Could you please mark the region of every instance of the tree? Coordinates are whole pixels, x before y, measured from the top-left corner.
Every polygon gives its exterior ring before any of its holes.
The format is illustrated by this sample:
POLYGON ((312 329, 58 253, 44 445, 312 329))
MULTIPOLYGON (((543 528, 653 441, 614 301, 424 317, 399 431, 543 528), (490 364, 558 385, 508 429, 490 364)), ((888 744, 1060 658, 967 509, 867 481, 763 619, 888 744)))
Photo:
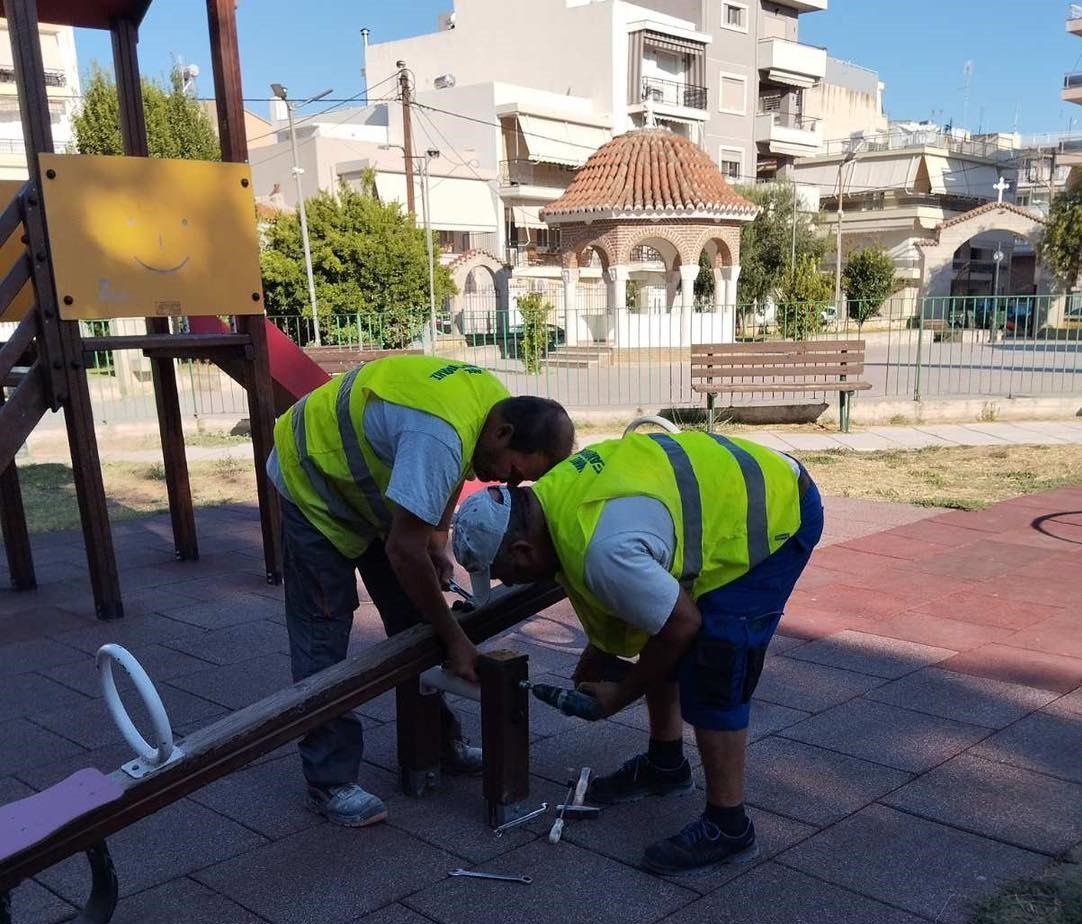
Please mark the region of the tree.
POLYGON ((714 261, 705 250, 700 253, 699 262, 699 271, 694 283, 694 302, 697 310, 702 311, 707 310, 712 304, 715 296, 714 261))
POLYGON ((552 305, 544 301, 540 293, 532 292, 517 298, 517 308, 523 319, 522 358, 527 374, 538 374, 541 369, 541 363, 547 349, 547 320, 553 309, 552 305))
POLYGON ((745 224, 741 231, 740 257, 741 271, 738 286, 738 300, 744 307, 754 306, 777 293, 791 275, 794 225, 794 214, 796 238, 795 248, 797 263, 806 256, 818 261, 825 251, 825 240, 818 234, 810 215, 795 208, 796 186, 788 183, 773 183, 766 185, 740 188, 739 193, 761 208, 754 221, 745 224))
POLYGON ((1038 248, 1041 261, 1050 268, 1065 286, 1070 289, 1078 287, 1082 270, 1082 184, 1078 184, 1071 189, 1059 195, 1053 200, 1049 213, 1046 230, 1038 248))
MULTIPOLYGON (((167 86, 149 79, 142 80, 142 91, 150 156, 166 158, 201 160, 220 160, 220 148, 212 122, 198 101, 185 92, 180 72, 174 68, 167 86)), ((112 74, 93 64, 87 77, 82 107, 72 122, 79 154, 120 155, 125 153, 120 127, 117 89, 112 74)))
POLYGON ((867 319, 877 314, 885 301, 896 289, 895 269, 893 261, 882 247, 867 247, 852 252, 849 256, 843 271, 843 280, 849 318, 856 319, 859 329, 867 319))
MULTIPOLYGON (((423 330, 429 318, 429 274, 424 230, 416 226, 397 202, 382 203, 369 192, 355 190, 343 181, 335 194, 324 191, 305 202, 320 319, 321 332, 326 342, 371 342, 381 348, 397 348, 412 342, 423 330)), ((311 317, 299 217, 296 212, 281 212, 266 227, 261 262, 266 305, 269 315, 311 317)), ((435 296, 437 305, 457 291, 447 268, 435 261, 435 296)), ((434 255, 439 253, 438 243, 434 242, 434 255)))
POLYGON ((799 258, 794 271, 781 288, 777 309, 777 313, 783 336, 798 340, 806 339, 820 328, 822 311, 833 299, 833 282, 828 276, 820 271, 816 257, 806 254, 799 258))

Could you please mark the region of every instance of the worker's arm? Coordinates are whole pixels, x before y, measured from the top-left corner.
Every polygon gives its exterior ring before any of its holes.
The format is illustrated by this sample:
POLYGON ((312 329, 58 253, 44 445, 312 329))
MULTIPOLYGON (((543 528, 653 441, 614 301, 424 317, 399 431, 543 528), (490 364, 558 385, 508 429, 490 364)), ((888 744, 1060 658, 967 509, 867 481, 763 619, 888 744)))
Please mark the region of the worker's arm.
POLYGON ((599 700, 605 717, 614 714, 645 694, 649 687, 670 679, 679 660, 695 639, 701 624, 701 615, 697 606, 681 588, 675 607, 660 631, 651 637, 641 651, 638 662, 632 667, 623 680, 617 683, 605 682, 580 684, 578 688, 599 700))
POLYGON ((477 681, 476 669, 477 651, 451 613, 441 588, 441 582, 429 548, 436 528, 403 508, 397 507, 393 514, 391 527, 385 546, 388 559, 400 585, 419 612, 433 627, 446 646, 448 654, 446 666, 451 672, 468 680, 477 681))
POLYGON ((463 487, 463 482, 459 481, 452 493, 439 523, 432 532, 428 545, 429 554, 435 568, 442 589, 447 590, 454 573, 454 564, 448 551, 449 527, 463 487))

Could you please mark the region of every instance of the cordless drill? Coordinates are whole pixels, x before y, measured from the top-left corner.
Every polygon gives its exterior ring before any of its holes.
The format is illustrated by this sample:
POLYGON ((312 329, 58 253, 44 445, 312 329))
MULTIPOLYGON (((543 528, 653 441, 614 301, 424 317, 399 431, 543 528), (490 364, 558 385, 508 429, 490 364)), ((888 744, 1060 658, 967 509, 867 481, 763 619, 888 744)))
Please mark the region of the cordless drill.
POLYGON ((597 699, 585 693, 571 689, 566 689, 547 684, 535 684, 524 680, 520 686, 530 690, 537 699, 555 708, 566 715, 593 721, 603 718, 601 705, 597 699))

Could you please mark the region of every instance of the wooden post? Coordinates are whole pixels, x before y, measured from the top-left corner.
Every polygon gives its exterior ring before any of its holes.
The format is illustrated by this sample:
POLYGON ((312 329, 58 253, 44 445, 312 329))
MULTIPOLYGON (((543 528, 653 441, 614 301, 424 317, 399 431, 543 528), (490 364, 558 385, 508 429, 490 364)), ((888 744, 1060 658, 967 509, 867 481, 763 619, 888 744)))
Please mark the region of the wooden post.
MULTIPOLYGON (((256 474, 257 494, 260 509, 267 581, 280 584, 282 555, 278 497, 265 472, 265 464, 273 447, 274 395, 270 373, 265 315, 237 315, 235 321, 238 332, 249 334, 253 346, 248 364, 247 389, 256 474)), ((247 155, 242 86, 235 16, 235 0, 207 0, 212 62, 222 158, 226 162, 247 163, 247 155)), ((252 292, 252 299, 262 300, 262 293, 252 292)))
POLYGON ((421 694, 417 676, 396 686, 396 716, 397 752, 403 791, 409 796, 420 797, 428 790, 438 788, 441 782, 440 771, 440 758, 442 738, 440 698, 439 694, 421 694))
MULTIPOLYGON (((16 464, 14 458, 0 473, 0 528, 4 542, 12 587, 17 591, 32 590, 37 586, 30 542, 16 464)), ((0 383, 0 407, 5 403, 4 387, 0 383)))
POLYGON ((123 616, 119 581, 97 445, 78 322, 59 320, 45 219, 40 200, 42 178, 37 154, 53 151, 49 105, 46 89, 35 0, 5 0, 4 9, 11 40, 31 185, 26 194, 24 219, 34 270, 34 285, 42 335, 38 339, 39 351, 49 375, 51 407, 63 405, 75 485, 97 615, 104 620, 123 616))
MULTIPOLYGON (((197 560, 199 556, 189 471, 186 458, 182 418, 173 357, 150 358, 176 556, 178 560, 197 560)), ((129 20, 117 20, 112 27, 112 45, 119 105, 120 125, 126 156, 147 157, 149 153, 137 52, 138 28, 129 20)), ((151 334, 168 334, 170 330, 168 318, 146 318, 146 331, 151 334)))
POLYGON ((507 651, 499 651, 482 655, 477 666, 481 687, 482 737, 484 758, 483 779, 483 793, 488 805, 488 819, 490 826, 499 826, 522 814, 522 803, 529 795, 529 708, 528 691, 520 685, 528 679, 528 657, 507 651))

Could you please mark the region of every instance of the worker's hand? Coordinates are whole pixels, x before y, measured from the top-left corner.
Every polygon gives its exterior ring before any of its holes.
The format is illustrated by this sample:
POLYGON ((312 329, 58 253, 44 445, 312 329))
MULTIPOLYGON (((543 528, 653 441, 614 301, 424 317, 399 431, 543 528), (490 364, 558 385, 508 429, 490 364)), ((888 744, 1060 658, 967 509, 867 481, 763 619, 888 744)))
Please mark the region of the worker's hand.
POLYGON ((577 690, 595 698, 600 703, 603 717, 608 717, 614 715, 630 704, 631 700, 621 684, 603 681, 580 683, 576 686, 577 690))
POLYGON ((447 645, 448 656, 443 665, 444 669, 451 673, 468 681, 475 683, 479 682, 476 668, 479 655, 476 646, 466 637, 464 633, 460 633, 461 639, 447 645))
POLYGON ((429 547, 429 556, 437 575, 440 586, 443 590, 449 590, 449 583, 454 574, 454 564, 446 548, 435 548, 429 547))
POLYGON ((586 682, 598 682, 604 680, 620 680, 625 677, 632 667, 631 663, 603 651, 592 644, 587 644, 580 657, 572 676, 572 680, 576 685, 586 682))

